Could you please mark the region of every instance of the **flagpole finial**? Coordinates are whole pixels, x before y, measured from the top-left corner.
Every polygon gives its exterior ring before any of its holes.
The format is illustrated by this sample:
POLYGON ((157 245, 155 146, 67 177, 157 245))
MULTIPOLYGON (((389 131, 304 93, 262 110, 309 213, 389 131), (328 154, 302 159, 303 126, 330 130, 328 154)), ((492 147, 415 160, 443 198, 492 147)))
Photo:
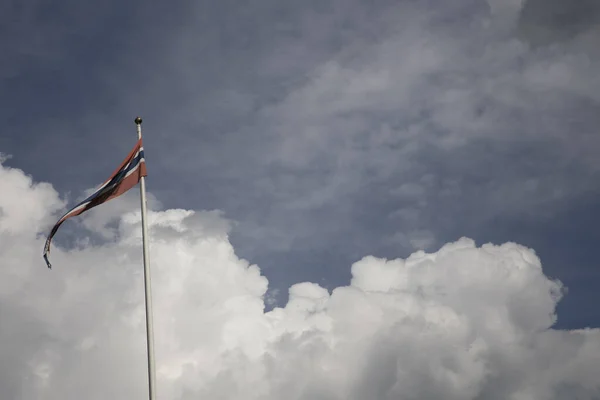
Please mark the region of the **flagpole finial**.
POLYGON ((134 121, 136 124, 137 125, 141 125, 142 123, 142 118, 138 116, 139 117, 136 117, 134 121))

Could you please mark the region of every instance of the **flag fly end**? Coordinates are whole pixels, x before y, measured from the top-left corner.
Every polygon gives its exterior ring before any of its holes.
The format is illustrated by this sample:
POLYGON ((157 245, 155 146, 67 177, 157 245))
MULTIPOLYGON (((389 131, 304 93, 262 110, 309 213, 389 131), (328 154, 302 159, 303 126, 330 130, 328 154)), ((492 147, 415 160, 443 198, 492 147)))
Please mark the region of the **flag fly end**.
POLYGON ((51 240, 63 222, 69 218, 79 215, 88 210, 106 202, 123 194, 136 185, 147 175, 142 141, 141 136, 134 147, 116 171, 114 171, 110 178, 103 183, 98 189, 87 198, 75 206, 60 218, 56 223, 49 234, 44 247, 44 258, 49 268, 51 268, 48 258, 51 240))

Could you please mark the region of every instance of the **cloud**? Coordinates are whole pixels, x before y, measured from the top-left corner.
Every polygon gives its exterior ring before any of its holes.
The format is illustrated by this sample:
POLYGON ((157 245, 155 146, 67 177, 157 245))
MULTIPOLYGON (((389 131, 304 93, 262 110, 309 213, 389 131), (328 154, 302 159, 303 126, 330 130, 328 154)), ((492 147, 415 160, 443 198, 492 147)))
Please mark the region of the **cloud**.
POLYGON ((488 230, 490 215, 507 220, 524 215, 555 216, 573 200, 589 194, 600 169, 597 159, 598 49, 590 26, 571 41, 533 48, 516 28, 543 20, 544 6, 533 0, 467 0, 426 3, 405 1, 328 1, 319 6, 307 3, 282 4, 273 0, 250 6, 183 2, 169 7, 116 6, 110 2, 91 13, 84 5, 68 6, 64 28, 53 33, 54 14, 45 13, 41 3, 25 14, 10 6, 5 17, 19 22, 7 31, 27 42, 15 47, 49 49, 60 76, 49 75, 45 55, 23 59, 12 51, 4 58, 23 75, 15 90, 22 95, 7 99, 6 121, 14 121, 15 138, 36 135, 36 139, 10 149, 30 171, 37 167, 60 188, 83 187, 79 178, 112 170, 115 161, 105 155, 127 152, 130 119, 139 112, 145 119, 146 145, 153 178, 149 186, 164 203, 182 207, 221 208, 240 222, 232 236, 244 256, 255 259, 271 252, 302 248, 305 255, 324 250, 325 242, 352 243, 361 252, 404 255, 411 247, 381 249, 376 243, 398 230, 385 217, 394 212, 419 215, 404 222, 403 231, 430 231, 444 242, 467 230, 473 235, 488 230), (65 158, 79 164, 82 174, 64 174, 55 160, 65 158), (388 195, 404 185, 422 187, 413 197, 388 195), (79 150, 75 160, 69 147, 56 143, 73 143, 70 132, 77 132, 79 150), (71 87, 72 91, 51 90, 52 99, 40 95, 39 87, 71 87), (35 120, 12 113, 21 108, 37 114, 35 120), (24 65, 36 65, 36 73, 28 73, 24 65), (189 189, 189 196, 181 197, 180 186, 189 189), (424 186, 422 176, 435 177, 424 186), (67 102, 53 101, 57 93, 67 102))
MULTIPOLYGON (((258 147, 244 153, 261 154, 260 161, 242 163, 253 166, 252 179, 238 186, 246 197, 227 196, 224 205, 241 220, 239 236, 252 257, 263 243, 278 243, 272 249, 300 246, 313 252, 324 243, 351 239, 369 251, 381 250, 373 240, 393 235, 397 230, 383 216, 397 212, 420 216, 406 220, 403 231, 429 231, 446 241, 462 229, 489 233, 489 220, 519 218, 524 215, 543 220, 569 207, 572 200, 590 195, 600 167, 593 150, 600 145, 594 131, 597 121, 599 52, 589 37, 579 35, 569 42, 534 47, 518 33, 533 1, 482 1, 442 2, 436 8, 407 1, 381 6, 379 15, 369 17, 378 34, 370 36, 356 27, 350 38, 302 74, 302 79, 287 80, 273 101, 259 104, 251 121, 252 129, 229 133, 232 137, 255 140, 258 147), (257 204, 268 198, 273 206, 248 208, 238 203, 251 199, 257 204), (261 226, 262 235, 254 235, 256 225, 261 226), (319 227, 319 238, 312 234, 319 227), (461 218, 447 218, 451 213, 461 218)), ((281 52, 263 54, 265 60, 278 61, 281 52)), ((410 240, 403 240, 403 251, 412 247, 410 240)), ((533 10, 534 17, 544 11, 541 6, 533 10)), ((224 174, 220 165, 214 173, 224 174)))
MULTIPOLYGON (((589 152, 592 139, 588 134, 596 118, 587 118, 587 112, 597 108, 598 79, 589 67, 598 65, 597 49, 586 44, 583 38, 565 45, 533 49, 516 39, 513 32, 508 33, 473 23, 472 28, 481 35, 461 36, 461 29, 447 27, 448 35, 444 37, 445 28, 435 27, 427 33, 434 38, 424 42, 422 49, 443 47, 442 60, 431 70, 418 71, 409 79, 415 90, 390 85, 373 97, 383 99, 377 109, 395 108, 398 121, 387 136, 375 127, 383 120, 387 123, 395 118, 390 114, 383 117, 375 111, 370 129, 363 128, 364 123, 356 123, 356 138, 368 143, 363 137, 371 135, 370 143, 382 143, 381 147, 368 149, 369 157, 355 157, 356 162, 367 163, 357 170, 369 170, 367 177, 387 176, 385 182, 415 182, 422 173, 433 174, 436 182, 420 198, 429 200, 427 207, 422 207, 428 224, 435 225, 439 235, 449 227, 442 226, 438 211, 457 206, 465 220, 482 225, 491 211, 506 216, 537 213, 551 215, 548 211, 563 208, 567 201, 589 192, 588 177, 597 175, 598 165, 589 152), (440 195, 449 182, 458 188, 451 197, 440 195), (530 181, 538 181, 535 186, 522 190, 530 181), (575 127, 573 121, 582 124, 581 129, 575 127)), ((392 83, 401 82, 405 74, 400 66, 417 57, 420 53, 404 45, 402 39, 391 36, 386 54, 398 55, 398 63, 381 63, 374 57, 368 70, 386 65, 393 75, 392 83)), ((310 105, 325 112, 329 109, 326 103, 317 105, 310 105)), ((473 21, 485 21, 486 15, 475 14, 473 21)), ((337 129, 326 128, 322 132, 326 136, 337 129)), ((361 119, 364 115, 362 108, 357 114, 361 119)), ((343 135, 350 136, 352 131, 346 130, 343 135)), ((350 169, 350 174, 358 175, 357 171, 350 169)))
POLYGON ((591 32, 597 38, 600 26, 600 5, 595 0, 576 0, 572 1, 562 0, 552 0, 548 1, 538 0, 528 0, 524 2, 522 10, 519 16, 519 30, 522 37, 533 45, 546 45, 550 43, 568 41, 591 32))
MULTIPOLYGON (((562 331, 553 329, 556 305, 564 292, 561 283, 547 278, 534 251, 514 243, 477 245, 467 237, 445 245, 433 253, 417 252, 405 259, 384 260, 369 255, 352 265, 352 282, 329 291, 312 282, 301 283, 290 287, 287 305, 265 313, 265 301, 269 301, 268 282, 258 267, 238 257, 228 239, 230 224, 218 213, 173 209, 150 211, 151 259, 154 299, 159 398, 182 399, 210 398, 223 399, 537 399, 598 398, 600 383, 595 372, 600 366, 600 330, 562 331)), ((0 386, 6 399, 142 398, 146 391, 143 294, 139 211, 125 211, 118 219, 117 234, 101 243, 73 248, 53 247, 53 270, 47 270, 41 257, 44 230, 63 204, 50 184, 36 183, 20 170, 0 167, 0 261, 0 343, 0 386)))

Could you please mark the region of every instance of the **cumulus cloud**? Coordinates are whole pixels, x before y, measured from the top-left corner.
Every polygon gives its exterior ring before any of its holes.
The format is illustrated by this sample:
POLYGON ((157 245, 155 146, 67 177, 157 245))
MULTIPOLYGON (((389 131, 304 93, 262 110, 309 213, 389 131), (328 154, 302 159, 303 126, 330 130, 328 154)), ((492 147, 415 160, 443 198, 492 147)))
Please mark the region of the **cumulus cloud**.
MULTIPOLYGON (((228 239, 230 224, 218 213, 174 209, 150 211, 151 259, 154 296, 159 398, 180 399, 516 399, 591 399, 600 396, 600 382, 595 371, 600 367, 600 331, 594 329, 579 331, 554 331, 555 307, 564 292, 561 283, 545 277, 540 260, 532 250, 514 243, 477 245, 467 237, 447 244, 434 253, 417 252, 405 259, 386 260, 368 256, 353 264, 351 284, 330 291, 310 281, 289 287, 289 302, 266 313, 264 303, 269 301, 268 282, 258 267, 238 257, 228 239)), ((119 399, 142 398, 146 392, 143 290, 139 211, 126 211, 118 217, 117 234, 101 244, 66 249, 56 245, 53 252, 54 271, 47 270, 41 258, 44 237, 37 234, 46 229, 65 205, 50 184, 37 183, 19 170, 0 166, 0 316, 0 385, 3 397, 13 399, 119 399)))

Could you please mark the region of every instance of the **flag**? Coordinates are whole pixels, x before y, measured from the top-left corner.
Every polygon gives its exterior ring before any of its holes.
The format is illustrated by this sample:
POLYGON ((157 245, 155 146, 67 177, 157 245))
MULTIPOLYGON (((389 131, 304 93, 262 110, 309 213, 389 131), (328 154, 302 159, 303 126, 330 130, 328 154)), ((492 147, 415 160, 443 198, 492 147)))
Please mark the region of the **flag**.
POLYGON ((134 147, 122 163, 104 183, 92 194, 87 198, 75 206, 61 217, 53 227, 45 243, 43 256, 49 269, 52 267, 48 259, 48 255, 50 251, 50 244, 53 237, 62 223, 67 219, 81 214, 86 211, 119 196, 123 194, 133 187, 139 182, 141 178, 147 176, 142 139, 140 138, 134 147))

